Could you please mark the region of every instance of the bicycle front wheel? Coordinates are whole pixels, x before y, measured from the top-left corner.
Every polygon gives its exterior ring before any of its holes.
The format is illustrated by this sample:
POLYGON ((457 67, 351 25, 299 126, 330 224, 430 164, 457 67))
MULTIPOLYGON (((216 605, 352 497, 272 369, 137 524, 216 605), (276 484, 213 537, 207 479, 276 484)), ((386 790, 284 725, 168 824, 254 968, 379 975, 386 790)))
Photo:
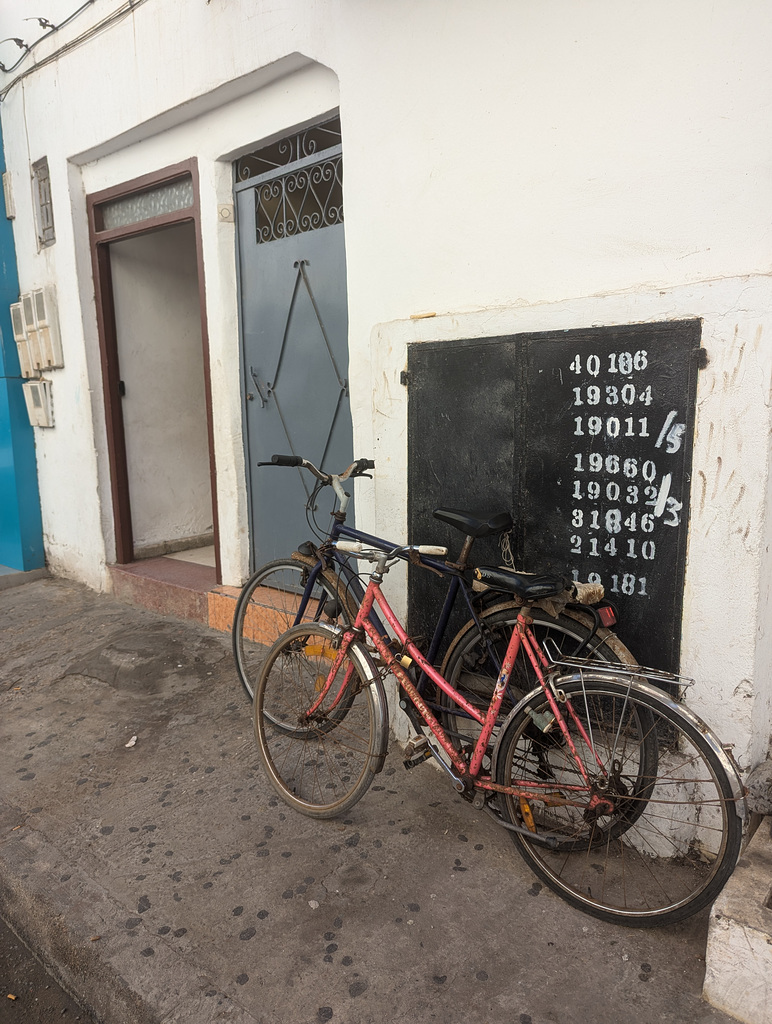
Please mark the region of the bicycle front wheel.
POLYGON ((545 694, 536 693, 506 728, 495 756, 497 783, 520 789, 517 795, 499 795, 499 805, 503 819, 556 842, 554 849, 538 845, 521 833, 511 833, 517 849, 538 877, 570 904, 603 920, 640 926, 678 922, 713 902, 735 867, 741 846, 742 820, 736 805, 740 790, 732 787, 720 746, 701 721, 654 688, 612 679, 595 683, 586 679, 561 686, 566 701, 560 707, 577 753, 591 781, 587 788, 570 747, 555 724, 546 734, 533 727, 553 718, 545 694), (592 796, 604 800, 590 807, 592 796))
POLYGON ((346 593, 337 576, 331 570, 321 570, 317 576, 302 617, 298 620, 299 608, 312 571, 317 564, 313 558, 298 557, 276 560, 264 565, 254 573, 243 587, 236 606, 232 629, 232 644, 238 675, 250 699, 254 697, 255 686, 267 652, 274 642, 297 621, 313 622, 318 621, 347 625, 353 624, 356 614, 355 602, 346 593))
POLYGON ((385 694, 376 671, 364 647, 352 643, 321 706, 308 715, 324 687, 337 655, 339 633, 321 623, 293 627, 269 650, 256 686, 254 706, 254 728, 259 750, 271 784, 288 805, 313 818, 330 818, 345 812, 360 799, 382 767, 386 752, 388 726, 385 694))

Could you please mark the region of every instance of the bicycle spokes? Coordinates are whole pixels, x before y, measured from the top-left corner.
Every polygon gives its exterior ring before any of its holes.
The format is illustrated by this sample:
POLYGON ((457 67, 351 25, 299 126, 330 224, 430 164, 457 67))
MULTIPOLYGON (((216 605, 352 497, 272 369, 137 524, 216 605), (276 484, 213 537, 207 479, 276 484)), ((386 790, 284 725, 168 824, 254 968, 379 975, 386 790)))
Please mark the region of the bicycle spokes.
POLYGON ((320 624, 312 626, 299 625, 288 631, 283 641, 270 650, 256 693, 255 718, 256 737, 272 784, 287 802, 311 816, 328 817, 341 813, 358 800, 380 767, 385 749, 385 739, 369 681, 362 667, 348 652, 341 654, 335 649, 335 631, 320 624))
POLYGON ((512 836, 531 868, 565 899, 598 916, 627 923, 657 923, 678 920, 712 901, 731 871, 738 855, 741 829, 728 781, 719 757, 700 732, 666 702, 644 696, 619 681, 574 685, 566 688, 566 715, 574 746, 591 784, 581 787, 582 775, 568 744, 555 743, 534 730, 533 716, 545 712, 546 700, 541 694, 509 725, 499 753, 497 782, 512 787, 517 795, 500 797, 503 818, 555 840, 554 850, 532 844, 519 832, 512 836), (520 793, 529 786, 526 811, 520 793))

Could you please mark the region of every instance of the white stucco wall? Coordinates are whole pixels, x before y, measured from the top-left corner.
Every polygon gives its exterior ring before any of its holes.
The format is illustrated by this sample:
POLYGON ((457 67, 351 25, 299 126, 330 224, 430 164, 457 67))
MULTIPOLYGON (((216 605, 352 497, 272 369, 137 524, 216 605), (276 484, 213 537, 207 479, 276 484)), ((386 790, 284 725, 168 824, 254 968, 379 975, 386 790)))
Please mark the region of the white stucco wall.
MULTIPOLYGON (((683 641, 684 669, 701 679, 694 702, 748 761, 762 756, 768 742, 772 653, 769 619, 770 254, 772 250, 772 146, 770 138, 772 7, 764 0, 614 2, 426 0, 290 0, 278 7, 263 0, 147 1, 117 25, 15 85, 0 104, 6 148, 17 200, 16 236, 22 289, 56 283, 67 365, 53 377, 58 427, 36 433, 47 552, 54 567, 99 586, 112 545, 101 386, 83 195, 196 155, 199 165, 223 570, 228 583, 242 578, 248 552, 239 378, 234 228, 217 218, 217 204, 232 202, 232 157, 338 106, 343 128, 352 400, 356 453, 378 458, 378 479, 359 488, 358 509, 365 527, 388 523, 390 536, 405 519, 406 456, 404 391, 397 382, 408 342, 701 316, 710 364, 700 375, 683 641), (57 244, 38 254, 32 233, 29 163, 46 153, 51 165, 57 244), (67 500, 75 465, 81 480, 77 505, 67 500), (410 322, 410 314, 429 311, 437 318, 410 322)), ((34 50, 37 61, 119 5, 103 0, 34 50)))

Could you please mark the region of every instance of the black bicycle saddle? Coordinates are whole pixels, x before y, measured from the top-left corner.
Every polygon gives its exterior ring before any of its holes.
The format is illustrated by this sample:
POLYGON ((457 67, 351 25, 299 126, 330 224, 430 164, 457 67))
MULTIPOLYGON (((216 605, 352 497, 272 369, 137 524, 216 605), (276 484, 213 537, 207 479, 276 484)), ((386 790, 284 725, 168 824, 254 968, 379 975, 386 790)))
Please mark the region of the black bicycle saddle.
POLYGON ((557 596, 565 590, 567 582, 564 577, 552 574, 534 574, 519 572, 501 567, 488 567, 484 566, 474 569, 474 578, 496 590, 511 593, 526 602, 557 596))
POLYGON ((457 529, 466 535, 477 538, 495 535, 508 531, 513 527, 512 518, 508 512, 500 512, 496 513, 473 511, 468 511, 446 508, 434 509, 433 516, 439 520, 457 529))

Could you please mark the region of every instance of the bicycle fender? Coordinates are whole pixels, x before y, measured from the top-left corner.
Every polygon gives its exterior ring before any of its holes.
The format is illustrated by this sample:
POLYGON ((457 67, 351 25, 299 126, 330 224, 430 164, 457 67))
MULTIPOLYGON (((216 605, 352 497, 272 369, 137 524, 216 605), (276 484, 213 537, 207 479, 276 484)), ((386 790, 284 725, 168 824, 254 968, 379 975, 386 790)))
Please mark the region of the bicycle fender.
POLYGON ((491 768, 490 775, 491 779, 495 779, 501 741, 507 730, 511 722, 532 699, 542 694, 544 689, 538 685, 522 698, 512 709, 499 729, 491 760, 491 768))
POLYGON ((374 775, 380 773, 383 769, 388 747, 389 725, 388 704, 384 686, 372 657, 363 645, 356 643, 349 648, 349 653, 356 662, 362 669, 368 679, 375 703, 381 740, 379 749, 371 759, 372 770, 374 775))
MULTIPOLYGON (((388 704, 384 686, 377 668, 372 657, 363 644, 355 641, 348 648, 348 654, 367 680, 375 706, 380 743, 379 748, 371 758, 371 770, 374 775, 382 772, 388 747, 389 723, 388 704)), ((320 623, 316 625, 329 630, 331 636, 337 640, 343 635, 344 630, 336 626, 320 623)))

